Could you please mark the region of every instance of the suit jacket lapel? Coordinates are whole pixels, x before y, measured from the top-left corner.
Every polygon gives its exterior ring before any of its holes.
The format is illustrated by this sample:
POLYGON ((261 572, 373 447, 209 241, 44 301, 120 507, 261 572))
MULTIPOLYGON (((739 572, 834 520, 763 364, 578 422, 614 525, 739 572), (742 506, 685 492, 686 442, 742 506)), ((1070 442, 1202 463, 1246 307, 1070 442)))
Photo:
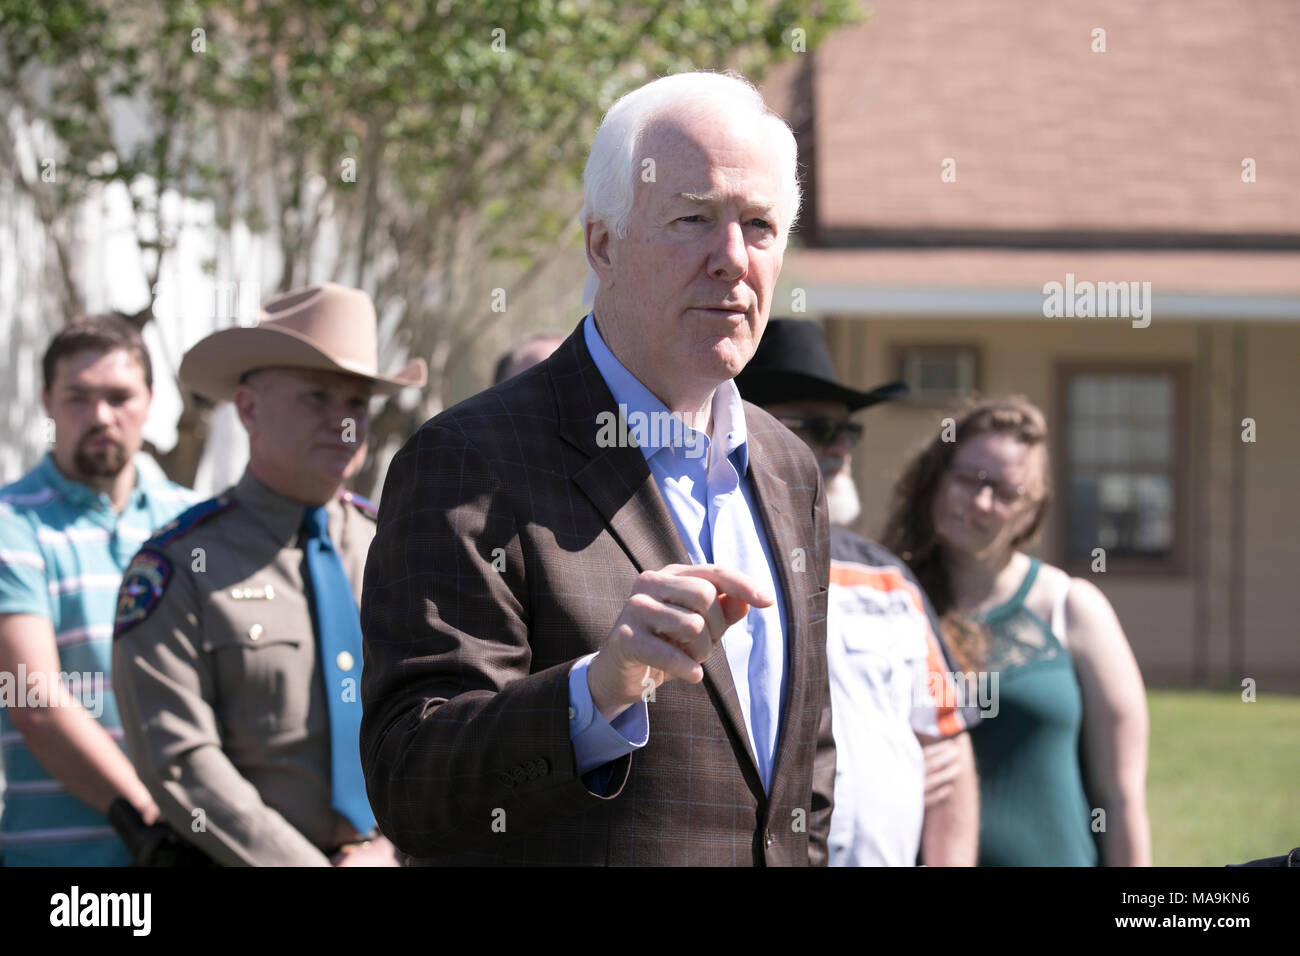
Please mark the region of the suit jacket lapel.
POLYGON ((667 564, 690 562, 642 452, 624 439, 603 448, 597 436, 611 433, 606 416, 615 416, 612 434, 623 438, 628 435, 610 392, 584 344, 581 326, 556 352, 551 370, 558 408, 561 437, 584 453, 589 459, 572 477, 639 570, 658 569, 667 564))
MULTIPOLYGON (((556 352, 550 367, 559 413, 561 437, 589 456, 589 461, 574 474, 574 481, 590 501, 639 571, 660 569, 667 564, 690 564, 676 527, 641 450, 620 442, 621 447, 601 447, 597 440, 603 421, 601 413, 620 415, 610 391, 586 348, 581 326, 556 352)), ((732 674, 724 651, 718 647, 703 665, 706 685, 736 747, 745 754, 741 767, 752 790, 761 797, 763 789, 752 747, 741 712, 732 674)), ((617 436, 628 434, 621 421, 617 422, 617 436)))
POLYGON ((761 438, 754 427, 754 415, 747 417, 747 439, 749 443, 749 473, 766 528, 767 539, 785 600, 785 629, 786 663, 785 692, 780 711, 775 759, 772 774, 772 796, 774 796, 783 771, 783 745, 791 728, 796 726, 805 703, 802 645, 807 636, 801 633, 807 622, 807 602, 811 593, 812 567, 809 542, 800 540, 790 490, 787 482, 768 465, 761 438))

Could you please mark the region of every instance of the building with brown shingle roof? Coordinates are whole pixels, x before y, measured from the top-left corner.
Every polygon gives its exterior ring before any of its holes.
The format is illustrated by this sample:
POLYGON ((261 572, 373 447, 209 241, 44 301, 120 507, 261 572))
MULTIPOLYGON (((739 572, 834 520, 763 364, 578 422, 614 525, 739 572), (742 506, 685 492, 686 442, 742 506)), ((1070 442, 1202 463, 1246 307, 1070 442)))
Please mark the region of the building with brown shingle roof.
POLYGON ((972 4, 927 0, 876 0, 870 23, 840 32, 771 79, 766 88, 799 133, 807 202, 798 239, 787 254, 773 314, 823 319, 843 379, 862 388, 902 375, 919 391, 913 401, 867 411, 868 438, 854 459, 865 511, 857 530, 879 533, 901 465, 966 393, 1022 393, 1044 408, 1054 432, 1055 513, 1037 553, 1101 585, 1120 616, 1149 683, 1300 689, 1300 589, 1292 582, 1300 559, 1300 429, 1296 427, 1300 312, 1300 4, 1288 0, 1170 2, 986 0, 972 4), (1097 547, 1106 554, 1105 574, 1093 570, 1097 547))

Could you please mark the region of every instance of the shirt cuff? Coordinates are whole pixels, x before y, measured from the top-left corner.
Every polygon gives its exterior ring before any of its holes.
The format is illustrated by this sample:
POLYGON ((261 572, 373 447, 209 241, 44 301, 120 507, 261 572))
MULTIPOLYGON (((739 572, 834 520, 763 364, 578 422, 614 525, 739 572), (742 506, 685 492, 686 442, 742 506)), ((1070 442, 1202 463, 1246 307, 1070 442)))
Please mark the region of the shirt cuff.
POLYGON ((640 701, 628 708, 611 723, 605 720, 592 701, 587 676, 588 664, 597 655, 591 654, 578 660, 571 669, 569 677, 569 729, 579 776, 586 774, 644 746, 649 741, 648 707, 645 701, 640 701))

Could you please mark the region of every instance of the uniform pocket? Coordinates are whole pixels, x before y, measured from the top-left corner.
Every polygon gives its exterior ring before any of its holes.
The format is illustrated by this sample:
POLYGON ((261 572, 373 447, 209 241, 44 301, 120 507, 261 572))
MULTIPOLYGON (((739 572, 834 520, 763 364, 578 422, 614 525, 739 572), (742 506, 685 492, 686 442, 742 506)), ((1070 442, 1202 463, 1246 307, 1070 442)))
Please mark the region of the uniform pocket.
POLYGON ((205 628, 205 649, 212 655, 217 682, 215 690, 218 715, 224 730, 262 735, 305 728, 313 683, 317 671, 313 642, 299 631, 279 626, 254 613, 221 618, 205 628))
POLYGON ((898 595, 873 589, 838 589, 832 615, 835 646, 830 650, 836 665, 846 670, 840 677, 841 683, 870 698, 877 707, 906 718, 918 693, 917 681, 923 670, 926 653, 924 619, 898 595))

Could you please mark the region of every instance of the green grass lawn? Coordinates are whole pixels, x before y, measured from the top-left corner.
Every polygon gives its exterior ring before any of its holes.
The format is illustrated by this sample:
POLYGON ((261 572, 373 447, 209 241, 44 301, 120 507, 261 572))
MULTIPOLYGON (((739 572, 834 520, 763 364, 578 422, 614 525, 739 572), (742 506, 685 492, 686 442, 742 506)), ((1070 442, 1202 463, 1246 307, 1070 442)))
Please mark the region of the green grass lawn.
POLYGON ((1151 725, 1148 785, 1148 805, 1155 865, 1221 865, 1283 854, 1300 845, 1300 696, 1260 693, 1254 703, 1243 702, 1239 693, 1150 690, 1148 696, 1151 725))

